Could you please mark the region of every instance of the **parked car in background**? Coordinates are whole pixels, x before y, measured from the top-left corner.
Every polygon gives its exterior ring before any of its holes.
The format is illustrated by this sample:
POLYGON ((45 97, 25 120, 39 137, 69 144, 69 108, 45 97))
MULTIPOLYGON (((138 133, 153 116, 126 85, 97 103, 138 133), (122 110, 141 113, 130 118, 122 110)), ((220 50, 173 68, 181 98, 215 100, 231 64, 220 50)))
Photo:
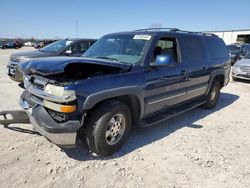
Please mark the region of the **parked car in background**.
POLYGON ((131 126, 138 126, 145 127, 154 125, 201 105, 206 108, 211 109, 215 107, 220 95, 220 89, 229 83, 230 66, 228 51, 222 39, 210 34, 181 31, 177 29, 167 30, 160 28, 160 30, 153 30, 147 29, 130 32, 113 33, 105 36, 98 40, 90 49, 86 51, 83 57, 54 57, 30 60, 19 64, 19 69, 24 75, 24 84, 26 89, 21 96, 20 105, 26 110, 35 129, 54 143, 63 147, 75 147, 77 135, 86 142, 92 152, 102 156, 110 155, 122 147, 130 133, 131 126))
POLYGON ((2 49, 2 47, 5 43, 6 42, 0 41, 0 49, 2 49))
POLYGON ((2 49, 7 49, 12 48, 17 49, 22 47, 24 45, 22 43, 18 41, 13 41, 15 42, 8 42, 2 45, 2 49))
POLYGON ((235 63, 232 68, 232 79, 235 81, 239 79, 241 79, 250 80, 250 53, 247 54, 247 55, 240 60, 235 63))
POLYGON ((250 52, 250 44, 241 44, 237 43, 235 44, 227 45, 228 50, 230 57, 231 65, 234 65, 235 62, 239 60, 243 57, 248 53, 250 52))
POLYGON ((39 43, 34 44, 34 48, 38 49, 41 48, 42 48, 56 41, 57 40, 45 40, 41 41, 37 42, 39 43))
POLYGON ((17 68, 17 66, 20 62, 24 61, 31 60, 34 58, 38 58, 56 56, 81 56, 90 46, 94 44, 96 40, 94 39, 66 39, 62 40, 59 40, 42 48, 38 50, 25 52, 17 53, 11 55, 10 58, 9 62, 7 66, 7 73, 10 78, 16 81, 20 81, 20 83, 23 79, 23 76, 17 68))
POLYGON ((24 45, 28 47, 35 47, 33 46, 37 43, 32 42, 28 41, 30 42, 25 42, 24 45))

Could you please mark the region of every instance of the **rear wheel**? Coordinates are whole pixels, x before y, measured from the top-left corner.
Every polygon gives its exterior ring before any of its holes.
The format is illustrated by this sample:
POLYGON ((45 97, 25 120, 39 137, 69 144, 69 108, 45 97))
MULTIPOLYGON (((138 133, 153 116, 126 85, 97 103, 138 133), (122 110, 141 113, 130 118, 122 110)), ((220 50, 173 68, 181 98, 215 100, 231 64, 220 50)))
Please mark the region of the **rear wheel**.
POLYGON ((216 106, 220 93, 220 89, 221 89, 219 81, 215 80, 212 84, 209 92, 206 97, 206 102, 203 106, 203 107, 208 109, 212 109, 216 106))
POLYGON ((108 156, 120 149, 127 139, 131 128, 131 114, 129 109, 127 105, 120 101, 116 100, 111 100, 103 103, 98 106, 91 114, 87 122, 87 125, 85 133, 87 143, 91 151, 99 155, 104 156, 108 156))

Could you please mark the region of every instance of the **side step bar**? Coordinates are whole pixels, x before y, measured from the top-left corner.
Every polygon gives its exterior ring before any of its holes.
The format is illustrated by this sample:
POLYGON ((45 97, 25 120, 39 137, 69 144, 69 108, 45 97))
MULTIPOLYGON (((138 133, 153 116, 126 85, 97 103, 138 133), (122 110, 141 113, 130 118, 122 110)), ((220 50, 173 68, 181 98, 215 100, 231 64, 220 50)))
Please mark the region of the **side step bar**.
POLYGON ((207 102, 199 100, 195 102, 186 103, 182 105, 165 111, 161 112, 158 114, 155 113, 154 115, 147 117, 141 121, 139 126, 142 127, 147 127, 162 123, 163 122, 171 118, 179 115, 190 110, 202 105, 203 104, 207 102))

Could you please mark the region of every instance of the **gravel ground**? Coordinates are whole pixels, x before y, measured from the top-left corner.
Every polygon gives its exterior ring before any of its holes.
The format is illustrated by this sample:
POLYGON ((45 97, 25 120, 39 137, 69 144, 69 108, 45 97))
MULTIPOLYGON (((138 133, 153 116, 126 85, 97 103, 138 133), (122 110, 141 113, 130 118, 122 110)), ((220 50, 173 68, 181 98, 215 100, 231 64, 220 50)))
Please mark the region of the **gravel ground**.
MULTIPOLYGON (((64 151, 49 142, 43 137, 33 132, 31 124, 15 124, 5 127, 0 124, 0 187, 117 187, 240 187, 250 187, 250 115, 250 82, 235 82, 231 81, 227 87, 223 88, 218 105, 214 110, 207 110, 199 108, 193 110, 153 127, 133 130, 129 140, 125 146, 111 157, 105 158, 97 158, 89 153, 84 143, 79 142, 76 149, 64 151)), ((10 80, 5 73, 5 68, 10 54, 22 50, 32 50, 32 48, 23 48, 19 50, 0 50, 0 110, 19 110, 18 100, 22 90, 17 83, 10 80)))

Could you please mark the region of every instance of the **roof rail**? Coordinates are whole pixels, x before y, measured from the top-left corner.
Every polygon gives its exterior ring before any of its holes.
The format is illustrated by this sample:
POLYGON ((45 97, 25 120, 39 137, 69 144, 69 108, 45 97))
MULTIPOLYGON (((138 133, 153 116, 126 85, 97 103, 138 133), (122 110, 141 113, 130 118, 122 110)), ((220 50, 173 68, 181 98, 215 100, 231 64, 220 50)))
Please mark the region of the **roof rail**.
POLYGON ((179 31, 179 29, 177 28, 146 28, 142 29, 134 30, 135 31, 147 31, 160 30, 164 30, 175 31, 179 31))
POLYGON ((145 32, 150 31, 159 30, 159 31, 163 30, 167 30, 171 32, 178 32, 182 33, 195 34, 199 35, 212 36, 216 36, 216 37, 218 36, 212 33, 198 32, 189 31, 181 30, 177 28, 144 28, 146 29, 142 29, 134 30, 135 31, 147 31, 145 32))

